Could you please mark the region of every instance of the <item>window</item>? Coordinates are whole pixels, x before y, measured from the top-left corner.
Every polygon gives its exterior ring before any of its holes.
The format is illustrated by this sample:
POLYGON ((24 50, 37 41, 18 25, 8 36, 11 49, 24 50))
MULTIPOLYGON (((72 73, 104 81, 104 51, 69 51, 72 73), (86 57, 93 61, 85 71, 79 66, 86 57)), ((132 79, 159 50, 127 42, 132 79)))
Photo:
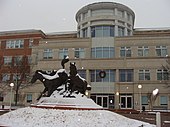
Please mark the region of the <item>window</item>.
POLYGON ((59 59, 64 59, 67 55, 68 57, 68 49, 66 48, 62 48, 64 49, 59 49, 59 59))
POLYGON ((86 79, 86 71, 84 70, 78 70, 78 74, 83 78, 86 79))
POLYGON ((122 27, 118 27, 118 36, 125 36, 124 28, 122 27))
POLYGON ((121 47, 120 52, 120 57, 131 57, 131 48, 129 47, 121 47))
POLYGON ((21 80, 21 75, 15 74, 13 74, 13 80, 16 81, 21 80))
POLYGON ((119 12, 117 12, 120 17, 123 18, 124 18, 124 11, 120 10, 117 11, 119 12))
POLYGON ((14 57, 14 65, 17 66, 21 65, 22 60, 23 61, 22 57, 23 58, 22 56, 18 56, 14 57))
POLYGON ((133 82, 133 69, 120 69, 119 72, 119 81, 122 82, 133 82))
POLYGON ((2 74, 2 81, 9 81, 10 79, 10 74, 2 74))
POLYGON ((6 41, 6 48, 8 49, 13 48, 11 49, 16 48, 23 48, 24 46, 24 40, 10 40, 6 41))
POLYGON ((130 15, 131 14, 127 13, 127 20, 130 21, 130 15))
POLYGON ((139 80, 150 80, 150 71, 148 70, 139 70, 139 80))
POLYGON ((141 100, 142 99, 141 101, 143 102, 141 102, 143 106, 144 105, 148 105, 148 97, 146 96, 142 96, 141 100))
POLYGON ((168 80, 169 79, 168 76, 169 75, 167 70, 157 70, 157 80, 168 80))
POLYGON ((26 99, 27 103, 31 103, 32 101, 32 94, 27 94, 27 101, 26 99))
POLYGON ((114 47, 94 47, 96 48, 92 48, 91 53, 92 51, 91 55, 92 53, 92 58, 114 58, 114 47))
POLYGON ((29 47, 30 49, 33 45, 33 41, 35 41, 33 39, 29 39, 29 47))
POLYGON ((53 57, 52 49, 44 49, 43 58, 44 59, 52 59, 53 57))
POLYGON ((85 58, 85 49, 83 48, 75 48, 75 58, 85 58))
POLYGON ((6 55, 4 58, 4 65, 12 65, 12 57, 10 56, 7 57, 6 55))
POLYGON ((138 48, 138 56, 148 56, 149 52, 149 50, 148 46, 141 46, 139 47, 138 48))
POLYGON ((103 78, 100 77, 99 74, 101 70, 95 70, 91 70, 90 72, 91 78, 91 82, 115 82, 115 75, 116 71, 114 70, 102 70, 103 71, 107 72, 106 73, 106 76, 103 78))
POLYGON ((86 38, 87 36, 87 28, 83 29, 83 38, 86 38))
POLYGON ((88 14, 87 12, 85 13, 83 13, 83 20, 87 18, 88 14))
POLYGON ((92 27, 91 28, 91 36, 94 37, 113 37, 114 35, 114 26, 94 26, 92 27))
POLYGON ((165 46, 156 46, 156 52, 157 56, 161 56, 165 57, 167 54, 167 47, 165 46))
POLYGON ((168 97, 166 96, 160 96, 160 105, 168 105, 168 97))

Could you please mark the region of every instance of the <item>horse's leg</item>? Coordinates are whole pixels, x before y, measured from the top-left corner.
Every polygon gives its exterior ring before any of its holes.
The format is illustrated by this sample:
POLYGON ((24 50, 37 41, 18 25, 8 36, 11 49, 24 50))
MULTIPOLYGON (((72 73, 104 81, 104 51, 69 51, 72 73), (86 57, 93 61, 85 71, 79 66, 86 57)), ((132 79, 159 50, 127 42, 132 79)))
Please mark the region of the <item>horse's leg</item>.
POLYGON ((43 91, 43 93, 42 91, 40 95, 37 99, 38 101, 47 90, 48 92, 48 88, 46 86, 43 91))

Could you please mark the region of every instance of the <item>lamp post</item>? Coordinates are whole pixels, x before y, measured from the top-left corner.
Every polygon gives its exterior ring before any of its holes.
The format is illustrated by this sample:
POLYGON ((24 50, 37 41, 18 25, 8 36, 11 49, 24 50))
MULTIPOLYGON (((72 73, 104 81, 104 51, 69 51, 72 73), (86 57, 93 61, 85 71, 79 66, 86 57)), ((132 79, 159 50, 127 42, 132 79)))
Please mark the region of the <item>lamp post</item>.
POLYGON ((139 84, 138 86, 139 92, 139 97, 140 95, 139 99, 140 97, 139 101, 140 109, 140 114, 142 112, 142 108, 141 99, 141 93, 142 85, 139 84))
POLYGON ((9 111, 11 111, 11 107, 12 99, 12 90, 14 86, 14 83, 10 83, 11 90, 10 93, 10 106, 9 111))

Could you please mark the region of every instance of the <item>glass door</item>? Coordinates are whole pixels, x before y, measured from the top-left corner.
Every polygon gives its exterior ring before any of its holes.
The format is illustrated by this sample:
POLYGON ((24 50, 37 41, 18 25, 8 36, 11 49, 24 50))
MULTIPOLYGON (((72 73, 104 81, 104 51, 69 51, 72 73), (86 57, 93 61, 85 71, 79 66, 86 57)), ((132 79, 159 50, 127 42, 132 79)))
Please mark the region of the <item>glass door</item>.
POLYGON ((96 99, 97 97, 96 102, 96 103, 104 108, 108 108, 108 96, 97 96, 96 99))
POLYGON ((121 96, 120 99, 121 103, 120 101, 121 105, 120 106, 121 108, 122 109, 132 109, 132 96, 121 96))

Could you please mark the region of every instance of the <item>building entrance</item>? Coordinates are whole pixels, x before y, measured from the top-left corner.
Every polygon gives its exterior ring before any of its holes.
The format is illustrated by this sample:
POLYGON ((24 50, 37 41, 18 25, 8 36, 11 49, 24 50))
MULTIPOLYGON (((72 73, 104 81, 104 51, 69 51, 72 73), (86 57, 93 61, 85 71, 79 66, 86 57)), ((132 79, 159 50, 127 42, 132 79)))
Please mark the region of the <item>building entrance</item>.
POLYGON ((120 108, 123 109, 132 109, 132 96, 121 96, 120 99, 120 105, 121 103, 120 108))

